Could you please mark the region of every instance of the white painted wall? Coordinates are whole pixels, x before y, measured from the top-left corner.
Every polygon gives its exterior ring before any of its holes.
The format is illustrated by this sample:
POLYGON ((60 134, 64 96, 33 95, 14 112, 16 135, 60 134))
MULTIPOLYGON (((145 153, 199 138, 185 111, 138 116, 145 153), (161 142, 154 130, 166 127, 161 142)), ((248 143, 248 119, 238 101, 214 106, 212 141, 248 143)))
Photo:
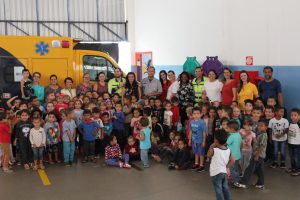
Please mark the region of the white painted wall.
POLYGON ((218 55, 224 64, 235 65, 245 65, 245 57, 249 55, 254 56, 254 65, 300 65, 299 53, 300 51, 300 0, 294 0, 210 0, 127 0, 127 16, 129 23, 129 40, 131 43, 132 53, 139 51, 153 51, 153 59, 155 65, 180 65, 184 63, 186 56, 197 56, 198 60, 202 63, 207 55, 211 56, 218 55))

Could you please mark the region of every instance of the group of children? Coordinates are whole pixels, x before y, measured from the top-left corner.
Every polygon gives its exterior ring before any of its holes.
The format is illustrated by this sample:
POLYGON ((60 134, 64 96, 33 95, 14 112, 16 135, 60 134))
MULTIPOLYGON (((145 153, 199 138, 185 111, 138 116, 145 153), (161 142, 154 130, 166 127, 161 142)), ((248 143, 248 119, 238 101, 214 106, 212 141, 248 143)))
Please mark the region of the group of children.
POLYGON ((63 162, 67 166, 72 166, 75 158, 80 157, 82 163, 95 162, 100 155, 104 155, 105 163, 109 166, 116 166, 122 168, 131 168, 132 161, 140 160, 142 168, 148 168, 150 165, 148 156, 151 156, 155 162, 168 163, 168 170, 182 170, 191 168, 198 172, 205 171, 205 161, 210 163, 210 173, 217 195, 230 196, 227 183, 228 179, 235 187, 246 188, 254 171, 258 177, 256 188, 264 188, 264 163, 271 162, 270 167, 274 168, 278 167, 285 169, 286 147, 287 141, 291 160, 291 167, 285 171, 294 176, 300 176, 300 109, 291 109, 290 122, 286 119, 286 110, 282 107, 278 107, 274 98, 270 97, 266 106, 259 97, 255 101, 245 100, 244 111, 239 110, 237 102, 233 102, 231 107, 221 107, 217 101, 212 104, 203 101, 197 106, 191 105, 186 107, 187 121, 181 122, 180 118, 180 105, 176 96, 169 101, 162 102, 159 98, 146 98, 138 100, 135 96, 126 96, 122 98, 117 92, 112 95, 105 93, 100 96, 91 92, 79 95, 71 99, 70 96, 59 93, 55 94, 50 92, 46 96, 43 104, 34 96, 26 100, 16 97, 7 102, 7 107, 0 112, 0 126, 1 164, 4 172, 12 172, 12 165, 19 163, 26 169, 44 169, 44 160, 51 164, 63 162))

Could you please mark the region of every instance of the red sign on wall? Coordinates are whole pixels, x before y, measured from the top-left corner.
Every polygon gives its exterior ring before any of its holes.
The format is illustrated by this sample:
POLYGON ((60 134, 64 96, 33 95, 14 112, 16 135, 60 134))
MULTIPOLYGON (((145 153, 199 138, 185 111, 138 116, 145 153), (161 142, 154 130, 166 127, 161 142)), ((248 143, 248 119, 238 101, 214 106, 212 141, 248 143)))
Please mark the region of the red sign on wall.
POLYGON ((246 59, 246 65, 249 66, 253 66, 253 56, 247 56, 246 59))

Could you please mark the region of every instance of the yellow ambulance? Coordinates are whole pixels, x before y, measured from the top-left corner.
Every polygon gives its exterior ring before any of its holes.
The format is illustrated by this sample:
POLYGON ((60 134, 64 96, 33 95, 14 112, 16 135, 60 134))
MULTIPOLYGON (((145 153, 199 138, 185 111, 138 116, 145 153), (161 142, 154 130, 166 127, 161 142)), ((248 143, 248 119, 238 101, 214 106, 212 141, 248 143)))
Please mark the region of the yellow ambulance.
POLYGON ((91 77, 91 80, 95 80, 98 73, 102 71, 106 74, 107 79, 113 78, 114 74, 114 69, 119 67, 115 60, 107 54, 99 51, 85 50, 80 50, 73 47, 81 41, 67 37, 50 37, 28 36, 0 36, 0 93, 10 93, 13 95, 17 95, 19 91, 19 83, 22 78, 22 71, 24 68, 28 69, 31 73, 36 72, 40 72, 42 76, 41 79, 41 85, 48 86, 50 82, 49 78, 51 74, 57 74, 60 87, 65 87, 63 82, 66 77, 71 77, 74 81, 74 87, 82 81, 83 73, 89 73, 91 77))

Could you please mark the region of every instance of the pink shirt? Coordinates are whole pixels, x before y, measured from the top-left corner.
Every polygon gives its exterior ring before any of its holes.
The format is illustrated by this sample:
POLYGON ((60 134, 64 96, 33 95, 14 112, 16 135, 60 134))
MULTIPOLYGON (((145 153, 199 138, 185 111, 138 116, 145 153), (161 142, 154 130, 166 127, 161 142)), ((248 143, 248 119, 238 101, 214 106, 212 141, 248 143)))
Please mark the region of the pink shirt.
POLYGON ((252 142, 253 138, 256 138, 256 135, 252 130, 250 134, 247 134, 245 130, 243 128, 242 130, 241 128, 240 133, 242 137, 242 145, 241 150, 244 152, 252 152, 252 142))

